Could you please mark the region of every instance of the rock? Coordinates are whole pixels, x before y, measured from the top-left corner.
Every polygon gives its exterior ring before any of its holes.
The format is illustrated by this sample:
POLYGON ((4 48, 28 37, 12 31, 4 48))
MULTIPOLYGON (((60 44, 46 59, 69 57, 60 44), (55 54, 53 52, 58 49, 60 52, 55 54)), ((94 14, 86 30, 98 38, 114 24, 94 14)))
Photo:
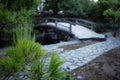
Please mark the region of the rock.
POLYGON ((70 65, 70 70, 72 70, 78 68, 78 66, 72 65, 71 67, 70 65))
POLYGON ((31 70, 31 66, 27 65, 25 66, 26 70, 29 70, 27 71, 31 70))
POLYGON ((8 77, 8 80, 15 80, 15 79, 12 75, 9 79, 8 77))
POLYGON ((27 80, 32 80, 30 78, 26 78, 28 79, 24 79, 27 80))
POLYGON ((24 72, 19 72, 18 75, 21 80, 25 75, 24 72))

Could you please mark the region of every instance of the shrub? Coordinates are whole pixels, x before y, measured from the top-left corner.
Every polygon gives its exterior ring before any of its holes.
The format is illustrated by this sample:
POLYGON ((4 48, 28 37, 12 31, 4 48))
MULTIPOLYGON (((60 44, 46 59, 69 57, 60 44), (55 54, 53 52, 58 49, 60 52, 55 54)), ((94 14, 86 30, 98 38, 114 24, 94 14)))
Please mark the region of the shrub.
POLYGON ((31 73, 30 77, 32 80, 36 79, 37 80, 45 80, 41 78, 43 78, 43 77, 46 73, 45 64, 45 60, 42 58, 40 61, 38 60, 34 62, 31 68, 31 73))
POLYGON ((23 70, 23 66, 21 65, 23 65, 22 60, 19 60, 19 62, 15 61, 17 60, 12 57, 7 56, 3 58, 0 60, 0 69, 2 70, 2 74, 0 74, 1 77, 5 76, 6 77, 10 77, 12 75, 16 72, 23 70))
POLYGON ((48 72, 50 75, 50 77, 62 77, 59 75, 63 73, 63 72, 61 67, 64 62, 64 60, 61 60, 59 56, 57 54, 53 53, 51 58, 48 70, 48 72))
POLYGON ((0 69, 2 69, 2 70, 5 74, 3 75, 8 76, 14 74, 14 73, 19 71, 23 69, 27 62, 31 62, 35 60, 40 58, 44 53, 44 50, 42 50, 40 44, 35 42, 34 40, 27 40, 23 39, 25 40, 19 40, 17 44, 16 45, 16 46, 8 48, 7 50, 6 48, 6 54, 7 56, 2 58, 0 61, 0 69))
POLYGON ((31 40, 23 39, 24 40, 19 40, 16 45, 15 49, 16 49, 17 54, 22 54, 22 57, 25 57, 26 62, 30 62, 36 59, 39 59, 45 52, 45 51, 41 49, 41 45, 40 44, 35 42, 35 40, 31 40))
POLYGON ((9 12, 5 10, 4 9, 2 4, 0 4, 0 23, 5 23, 7 21, 7 17, 9 14, 9 12))
POLYGON ((59 56, 55 53, 53 53, 51 58, 50 63, 46 63, 46 60, 42 58, 41 59, 41 60, 34 63, 31 69, 31 78, 34 80, 34 79, 39 80, 63 80, 61 79, 67 80, 73 80, 73 78, 69 75, 68 76, 67 72, 63 71, 62 67, 61 67, 64 62, 64 60, 61 60, 59 56), (48 64, 50 65, 45 65, 48 64), (71 77, 71 79, 69 78, 71 77))
POLYGON ((13 44, 14 44, 13 46, 6 49, 6 57, 2 58, 0 61, 0 68, 4 74, 2 75, 8 77, 9 77, 15 73, 25 68, 23 67, 26 65, 27 65, 28 62, 31 62, 40 58, 45 52, 45 51, 41 49, 41 45, 38 43, 36 43, 34 37, 33 39, 31 35, 32 33, 32 25, 28 23, 32 22, 30 21, 32 20, 27 21, 20 18, 19 19, 24 23, 19 23, 16 29, 15 28, 14 36, 14 40, 13 44))

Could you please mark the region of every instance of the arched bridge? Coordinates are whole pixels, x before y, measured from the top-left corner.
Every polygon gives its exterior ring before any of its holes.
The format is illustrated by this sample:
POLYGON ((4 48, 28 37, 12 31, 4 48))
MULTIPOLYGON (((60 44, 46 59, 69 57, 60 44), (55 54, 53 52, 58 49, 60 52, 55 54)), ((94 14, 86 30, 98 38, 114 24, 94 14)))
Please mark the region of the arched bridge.
POLYGON ((36 26, 35 28, 39 30, 41 30, 42 35, 45 36, 46 35, 47 37, 49 36, 47 35, 46 34, 49 34, 50 36, 54 36, 55 39, 55 35, 54 33, 55 31, 59 32, 64 33, 67 35, 70 35, 75 37, 79 39, 95 39, 93 38, 98 39, 105 39, 105 35, 97 33, 94 31, 95 23, 93 22, 82 19, 70 18, 54 18, 48 17, 50 18, 46 18, 42 19, 36 21, 38 21, 36 26))

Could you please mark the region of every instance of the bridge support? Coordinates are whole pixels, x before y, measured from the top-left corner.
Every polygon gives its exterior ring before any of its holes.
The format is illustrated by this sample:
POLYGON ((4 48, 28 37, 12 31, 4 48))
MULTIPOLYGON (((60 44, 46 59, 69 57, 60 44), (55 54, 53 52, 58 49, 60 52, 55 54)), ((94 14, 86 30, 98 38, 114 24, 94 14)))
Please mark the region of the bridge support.
POLYGON ((72 24, 70 22, 70 33, 72 33, 72 24))

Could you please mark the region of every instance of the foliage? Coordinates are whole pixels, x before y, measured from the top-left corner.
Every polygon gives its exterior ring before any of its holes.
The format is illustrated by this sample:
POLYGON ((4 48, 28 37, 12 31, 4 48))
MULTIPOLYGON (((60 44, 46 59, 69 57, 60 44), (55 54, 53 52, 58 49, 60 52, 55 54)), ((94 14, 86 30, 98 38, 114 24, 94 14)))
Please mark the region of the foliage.
MULTIPOLYGON (((30 40, 32 39, 25 39, 27 38, 20 39, 18 38, 14 46, 7 49, 6 50, 6 57, 3 57, 0 61, 0 69, 2 69, 2 70, 5 74, 3 75, 8 76, 9 76, 15 73, 16 72, 20 71, 20 70, 24 69, 24 65, 25 67, 26 63, 31 62, 34 60, 38 59, 44 54, 44 50, 41 49, 41 45, 38 43, 36 43, 34 39, 30 40)), ((18 36, 19 36, 18 32, 17 35, 18 36)))
POLYGON ((9 15, 9 12, 4 10, 2 3, 1 5, 0 3, 0 23, 5 23, 7 21, 7 17, 5 17, 9 15))
POLYGON ((114 19, 115 21, 115 12, 111 9, 106 9, 108 10, 104 11, 103 15, 106 16, 107 19, 113 22, 114 19))
MULTIPOLYGON (((14 11, 11 7, 13 7, 15 6, 13 5, 15 4, 10 2, 12 2, 19 1, 17 0, 4 0, 6 1, 2 0, 0 2, 0 26, 2 26, 2 28, 0 30, 0 35, 1 35, 0 37, 3 38, 4 38, 10 41, 12 40, 13 35, 12 35, 14 31, 14 28, 20 26, 29 26, 27 27, 32 26, 33 28, 34 15, 33 15, 35 11, 34 7, 36 7, 38 3, 37 2, 41 0, 34 0, 34 4, 33 5, 35 6, 30 6, 30 9, 27 9, 23 7, 22 6, 20 10, 16 10, 14 11), (8 8, 10 8, 9 10, 6 6, 7 3, 9 5, 12 6, 8 8)), ((25 6, 27 7, 26 3, 27 4, 29 4, 25 1, 27 0, 20 0, 21 3, 22 1, 26 2, 25 6)), ((16 8, 16 5, 15 7, 16 8)))
POLYGON ((32 79, 35 80, 33 79, 40 80, 44 80, 43 76, 46 74, 45 63, 45 59, 41 58, 43 59, 40 59, 40 61, 38 60, 34 62, 31 68, 31 79, 32 79))
POLYGON ((63 1, 59 4, 59 6, 60 10, 64 10, 62 11, 66 14, 64 15, 71 16, 84 16, 84 13, 81 5, 80 4, 79 0, 71 0, 67 1, 69 0, 65 0, 63 1))
POLYGON ((60 77, 58 76, 62 73, 61 70, 61 66, 64 62, 64 60, 61 60, 59 56, 57 54, 53 53, 51 58, 49 66, 48 71, 49 72, 51 77, 60 77))
POLYGON ((37 44, 34 40, 30 40, 24 39, 22 40, 18 40, 18 41, 15 46, 16 47, 13 47, 9 49, 6 51, 8 53, 6 54, 12 57, 14 57, 15 55, 16 59, 19 58, 17 59, 21 58, 24 58, 25 60, 25 62, 30 62, 34 60, 38 59, 44 54, 44 50, 41 49, 41 46, 38 42, 37 44))
POLYGON ((3 76, 8 77, 12 75, 16 72, 21 71, 23 68, 22 63, 23 65, 22 61, 23 63, 22 59, 20 60, 18 61, 20 62, 16 61, 15 57, 5 56, 7 57, 3 57, 0 61, 0 69, 2 69, 2 74, 0 74, 0 76, 3 76))
POLYGON ((56 13, 61 10, 65 13, 65 16, 74 17, 78 17, 87 18, 88 17, 87 14, 88 14, 90 9, 91 9, 92 1, 88 0, 46 0, 45 10, 47 10, 51 9, 56 13))
MULTIPOLYGON (((98 2, 92 4, 91 7, 92 7, 89 12, 90 12, 88 15, 90 20, 92 20, 98 23, 102 23, 103 27, 107 29, 106 30, 110 29, 114 30, 112 29, 116 29, 120 28, 119 24, 120 25, 119 21, 120 21, 119 13, 120 11, 119 5, 120 7, 120 0, 98 0, 98 2)), ((102 29, 102 27, 98 28, 101 29, 102 29)))
POLYGON ((1 3, 4 5, 5 9, 11 10, 12 11, 16 11, 20 10, 24 8, 25 9, 30 9, 34 7, 36 7, 36 4, 37 6, 40 2, 40 0, 1 0, 1 3))
POLYGON ((108 21, 113 23, 114 22, 119 22, 120 20, 120 10, 114 11, 116 10, 108 9, 105 11, 104 11, 103 15, 105 16, 108 21))
MULTIPOLYGON (((2 69, 2 70, 5 74, 3 75, 8 76, 9 76, 15 73, 16 72, 20 71, 21 70, 25 68, 23 67, 27 64, 25 63, 31 62, 35 60, 40 58, 45 52, 45 51, 41 49, 41 45, 38 43, 36 43, 34 39, 30 39, 29 40, 28 35, 24 34, 22 35, 26 35, 25 37, 23 36, 20 40, 19 36, 19 34, 21 38, 21 34, 20 34, 16 32, 17 36, 16 38, 17 38, 14 46, 7 49, 6 50, 6 57, 4 57, 4 58, 0 60, 0 69, 2 69), (28 38, 25 38, 26 37, 28 38)), ((24 32, 25 31, 20 29, 20 31, 24 33, 24 32)), ((27 33, 30 34, 30 33, 31 32, 27 33)))
POLYGON ((120 1, 118 0, 116 0, 112 1, 114 0, 110 0, 106 3, 108 3, 108 7, 103 13, 103 14, 105 17, 105 18, 107 21, 108 22, 112 24, 113 29, 117 29, 120 28, 119 24, 120 18, 120 10, 119 5, 120 7, 120 1))
POLYGON ((44 5, 44 9, 47 10, 51 9, 55 12, 53 13, 57 13, 59 11, 58 4, 62 2, 61 0, 46 0, 46 5, 44 5))
POLYGON ((42 58, 40 61, 38 61, 32 66, 31 71, 32 79, 41 80, 59 80, 63 78, 65 78, 66 73, 64 73, 66 72, 62 70, 61 66, 64 62, 64 60, 61 60, 59 56, 55 53, 53 53, 49 64, 48 66, 50 67, 47 67, 46 62, 45 64, 46 60, 42 58))
MULTIPOLYGON (((41 45, 40 44, 35 42, 35 39, 31 36, 32 32, 32 21, 30 18, 28 21, 28 16, 24 18, 22 17, 25 16, 25 12, 27 11, 23 11, 19 14, 15 14, 15 18, 14 16, 15 19, 17 16, 17 21, 15 23, 16 27, 17 26, 14 33, 14 45, 11 47, 6 49, 6 57, 2 58, 0 61, 0 69, 6 74, 2 74, 9 77, 10 76, 16 72, 20 71, 20 70, 24 69, 24 65, 25 67, 26 63, 31 62, 34 60, 38 59, 45 53, 44 50, 41 49, 41 45), (19 16, 22 15, 24 16, 19 16), (21 23, 18 23, 19 22, 21 23)), ((13 18, 10 19, 14 20, 13 18)))
POLYGON ((17 41, 24 39, 22 40, 27 39, 29 40, 32 39, 32 35, 31 37, 32 33, 32 23, 31 25, 32 21, 31 23, 26 21, 25 21, 21 24, 17 24, 19 25, 15 28, 14 35, 13 34, 14 38, 13 41, 14 39, 14 43, 19 42, 17 41), (24 27, 23 28, 23 26, 24 26, 24 27))
POLYGON ((118 10, 120 5, 120 1, 118 0, 98 0, 98 2, 94 3, 94 1, 91 5, 91 8, 89 12, 90 12, 88 15, 90 19, 98 22, 106 22, 105 16, 103 15, 104 13, 104 11, 111 9, 114 11, 118 10))
MULTIPOLYGON (((35 10, 31 9, 32 10, 21 9, 20 11, 16 12, 12 12, 8 11, 7 14, 7 15, 4 14, 4 12, 7 12, 3 10, 1 15, 0 13, 0 17, 3 13, 3 15, 6 15, 3 17, 2 17, 0 25, 4 26, 0 29, 1 38, 7 38, 9 40, 13 40, 12 37, 13 37, 12 33, 13 34, 16 28, 17 29, 19 27, 28 26, 24 28, 23 29, 24 30, 26 30, 25 33, 28 33, 28 30, 30 30, 32 29, 34 25, 33 24, 33 20, 34 22, 33 18, 34 20, 33 15, 35 10), (27 28, 29 29, 27 30, 28 29, 24 29, 27 28)), ((30 35, 33 33, 32 31, 30 35)))

